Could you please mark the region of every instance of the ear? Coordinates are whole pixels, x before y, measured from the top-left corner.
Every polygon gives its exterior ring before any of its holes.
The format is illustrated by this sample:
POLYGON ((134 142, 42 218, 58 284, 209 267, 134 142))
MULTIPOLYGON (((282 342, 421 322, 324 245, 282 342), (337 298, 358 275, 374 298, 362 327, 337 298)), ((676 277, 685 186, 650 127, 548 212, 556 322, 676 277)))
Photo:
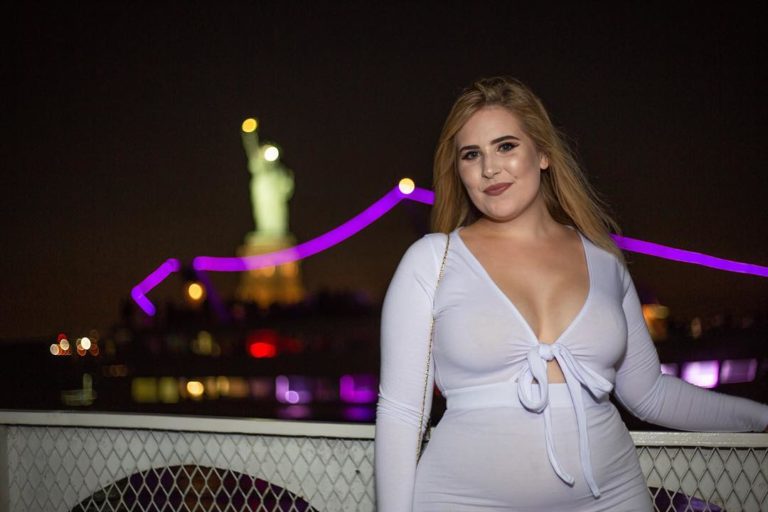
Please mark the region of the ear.
POLYGON ((549 160, 548 156, 544 154, 540 154, 540 164, 539 166, 541 170, 545 170, 549 168, 549 160))

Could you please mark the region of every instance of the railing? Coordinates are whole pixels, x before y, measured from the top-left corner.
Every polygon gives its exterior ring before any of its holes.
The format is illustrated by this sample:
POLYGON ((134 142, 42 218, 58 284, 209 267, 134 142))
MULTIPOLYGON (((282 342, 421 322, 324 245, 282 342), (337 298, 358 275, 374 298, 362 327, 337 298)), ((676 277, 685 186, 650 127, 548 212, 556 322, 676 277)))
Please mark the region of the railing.
MULTIPOLYGON (((191 417, 49 412, 0 411, 0 512, 75 511, 262 511, 375 511, 373 468, 373 425, 191 417)), ((658 511, 768 511, 768 434, 705 434, 658 432, 633 432, 633 438, 658 511)))

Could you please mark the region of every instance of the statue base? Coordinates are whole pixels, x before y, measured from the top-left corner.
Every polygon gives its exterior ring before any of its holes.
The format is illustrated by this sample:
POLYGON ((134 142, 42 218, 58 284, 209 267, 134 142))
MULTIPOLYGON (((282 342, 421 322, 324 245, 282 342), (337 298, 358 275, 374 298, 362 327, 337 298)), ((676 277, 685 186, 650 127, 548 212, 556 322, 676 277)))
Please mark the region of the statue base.
MULTIPOLYGON (((273 304, 294 304, 304 300, 305 292, 301 280, 300 261, 295 261, 276 266, 271 266, 243 272, 236 293, 239 300, 258 304, 261 308, 266 308, 273 304)), ((256 233, 249 233, 246 237, 245 243, 237 250, 237 255, 241 257, 259 255, 277 251, 291 247, 297 243, 292 235, 267 235, 256 233)))

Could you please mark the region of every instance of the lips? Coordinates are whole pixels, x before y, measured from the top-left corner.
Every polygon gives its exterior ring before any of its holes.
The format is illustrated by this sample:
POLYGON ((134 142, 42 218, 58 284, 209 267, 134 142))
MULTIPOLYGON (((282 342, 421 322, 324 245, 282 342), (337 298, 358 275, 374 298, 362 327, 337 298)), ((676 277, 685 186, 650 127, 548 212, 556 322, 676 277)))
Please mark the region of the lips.
POLYGON ((488 195, 495 196, 502 194, 505 191, 513 184, 510 183, 501 183, 492 185, 484 189, 483 192, 488 195))

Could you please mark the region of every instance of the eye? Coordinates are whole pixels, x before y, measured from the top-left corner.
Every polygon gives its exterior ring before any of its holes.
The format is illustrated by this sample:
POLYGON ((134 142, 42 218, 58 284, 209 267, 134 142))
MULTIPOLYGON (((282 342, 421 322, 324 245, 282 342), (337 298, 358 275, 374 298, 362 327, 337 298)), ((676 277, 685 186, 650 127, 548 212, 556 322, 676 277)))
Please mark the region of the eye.
POLYGON ((462 154, 460 158, 463 160, 472 160, 476 159, 478 155, 478 151, 472 150, 471 150, 462 154))
POLYGON ((512 150, 517 147, 517 144, 510 142, 504 142, 499 145, 498 148, 500 152, 508 152, 512 150))

